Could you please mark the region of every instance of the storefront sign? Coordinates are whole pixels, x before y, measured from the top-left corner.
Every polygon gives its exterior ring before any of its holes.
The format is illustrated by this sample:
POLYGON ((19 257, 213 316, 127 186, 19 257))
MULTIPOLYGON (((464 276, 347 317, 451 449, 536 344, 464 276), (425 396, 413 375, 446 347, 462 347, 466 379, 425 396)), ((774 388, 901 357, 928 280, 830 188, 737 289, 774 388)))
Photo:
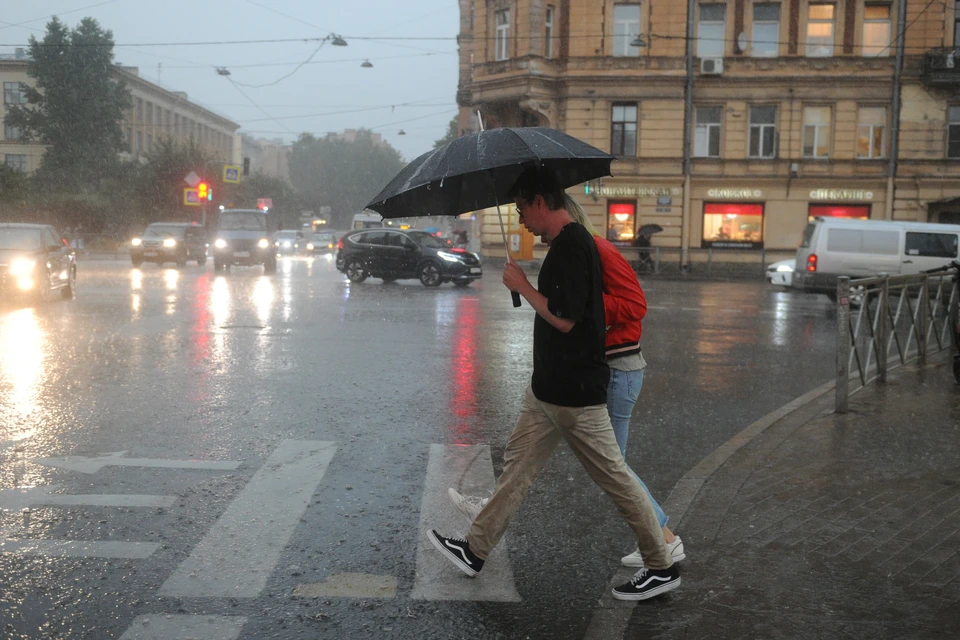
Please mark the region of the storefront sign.
POLYGON ((594 194, 602 196, 621 197, 652 197, 669 196, 673 195, 673 189, 668 187, 612 187, 604 186, 602 187, 591 187, 587 190, 587 194, 594 194))
POLYGON ((707 190, 707 197, 714 199, 758 199, 762 197, 762 191, 758 189, 738 188, 716 188, 707 190))
POLYGON ((872 201, 874 196, 873 191, 862 190, 840 189, 816 189, 810 191, 809 196, 810 200, 827 201, 872 201))

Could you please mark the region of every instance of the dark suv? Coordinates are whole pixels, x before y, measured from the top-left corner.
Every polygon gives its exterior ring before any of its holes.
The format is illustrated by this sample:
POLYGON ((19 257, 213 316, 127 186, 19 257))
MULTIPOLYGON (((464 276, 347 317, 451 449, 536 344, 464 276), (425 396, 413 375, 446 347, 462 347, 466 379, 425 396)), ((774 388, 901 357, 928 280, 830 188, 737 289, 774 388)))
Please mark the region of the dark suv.
POLYGON ((446 282, 452 282, 458 286, 466 286, 483 275, 479 257, 460 248, 452 248, 445 242, 423 231, 406 231, 386 229, 363 229, 347 233, 339 240, 336 267, 353 282, 359 283, 371 276, 390 282, 399 279, 418 278, 424 286, 434 287, 446 282))
POLYGON ((269 215, 258 209, 226 209, 219 213, 213 246, 213 251, 215 270, 219 271, 235 264, 242 265, 263 264, 266 273, 276 272, 277 266, 277 257, 271 236, 269 215))
POLYGON ((132 240, 130 251, 131 261, 134 267, 140 267, 143 262, 154 262, 161 265, 166 262, 174 262, 179 266, 184 266, 187 261, 195 261, 202 267, 207 261, 207 242, 204 228, 198 224, 173 222, 171 223, 154 223, 149 225, 141 236, 132 240))

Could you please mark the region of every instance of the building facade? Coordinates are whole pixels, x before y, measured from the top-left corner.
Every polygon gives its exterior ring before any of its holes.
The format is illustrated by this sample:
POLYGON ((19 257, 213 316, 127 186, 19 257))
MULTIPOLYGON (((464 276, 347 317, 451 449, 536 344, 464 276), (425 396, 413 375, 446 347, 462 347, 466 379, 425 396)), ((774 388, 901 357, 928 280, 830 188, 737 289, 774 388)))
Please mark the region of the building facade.
MULTIPOLYGON (((583 187, 576 195, 596 226, 612 240, 628 245, 643 224, 659 224, 664 230, 652 237, 653 245, 677 251, 685 261, 689 252, 712 248, 714 254, 795 249, 810 216, 836 216, 960 223, 960 65, 952 65, 960 43, 960 2, 953 0, 649 0, 622 2, 608 0, 461 0, 459 101, 461 131, 476 129, 478 111, 486 126, 547 126, 561 129, 615 155, 612 176, 583 187), (901 24, 905 29, 902 50, 897 45, 901 24)), ((511 250, 526 258, 534 245, 511 217, 511 250)), ((502 252, 499 230, 492 224, 483 225, 488 253, 502 252)))
POLYGON ((239 157, 234 160, 239 165, 243 158, 250 158, 250 169, 252 173, 261 172, 269 176, 282 179, 289 182, 289 153, 292 145, 287 144, 281 139, 268 140, 241 133, 240 137, 239 157))
MULTIPOLYGON (((114 70, 115 79, 124 81, 130 89, 132 104, 121 122, 124 142, 123 157, 136 158, 147 155, 161 138, 183 142, 192 139, 218 160, 228 164, 234 160, 235 134, 240 125, 189 100, 186 93, 169 91, 140 77, 137 68, 116 66, 114 70)), ((40 166, 45 147, 38 142, 26 143, 20 139, 20 132, 13 128, 4 126, 3 135, 0 139, 0 161, 31 174, 40 166)), ((34 82, 27 75, 28 60, 21 54, 5 59, 0 58, 0 81, 3 87, 3 103, 0 107, 0 122, 4 118, 8 105, 26 104, 23 86, 34 82)))

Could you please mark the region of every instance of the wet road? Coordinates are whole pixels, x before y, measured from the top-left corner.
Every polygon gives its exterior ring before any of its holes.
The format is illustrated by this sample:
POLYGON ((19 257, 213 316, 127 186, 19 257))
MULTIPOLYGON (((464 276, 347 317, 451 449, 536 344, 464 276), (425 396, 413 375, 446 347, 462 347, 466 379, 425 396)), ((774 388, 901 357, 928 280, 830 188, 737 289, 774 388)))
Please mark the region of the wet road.
MULTIPOLYGON (((532 311, 513 309, 494 269, 475 287, 427 289, 415 282, 348 284, 326 258, 283 261, 275 276, 250 267, 215 276, 211 268, 133 269, 123 262, 81 262, 77 300, 38 307, 6 304, 0 310, 0 626, 3 638, 269 638, 403 637, 408 638, 581 638, 621 556, 633 548, 626 525, 565 448, 560 448, 520 508, 496 560, 473 582, 424 547, 424 526, 437 526, 449 534, 468 528, 441 494, 448 485, 479 491, 491 485, 530 374, 532 311)), ((834 368, 834 318, 826 298, 784 293, 762 283, 682 283, 658 280, 644 283, 650 307, 642 344, 649 366, 629 442, 628 460, 658 497, 665 497, 686 471, 749 423, 831 378, 834 368)))

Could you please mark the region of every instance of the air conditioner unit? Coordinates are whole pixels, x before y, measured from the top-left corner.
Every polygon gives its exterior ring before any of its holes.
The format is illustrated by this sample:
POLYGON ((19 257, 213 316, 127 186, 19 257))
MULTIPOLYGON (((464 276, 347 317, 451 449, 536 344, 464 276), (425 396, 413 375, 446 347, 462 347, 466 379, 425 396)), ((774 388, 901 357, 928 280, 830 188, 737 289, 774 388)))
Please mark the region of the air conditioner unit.
POLYGON ((700 60, 700 72, 704 75, 719 75, 723 73, 724 69, 723 58, 704 58, 700 60))

